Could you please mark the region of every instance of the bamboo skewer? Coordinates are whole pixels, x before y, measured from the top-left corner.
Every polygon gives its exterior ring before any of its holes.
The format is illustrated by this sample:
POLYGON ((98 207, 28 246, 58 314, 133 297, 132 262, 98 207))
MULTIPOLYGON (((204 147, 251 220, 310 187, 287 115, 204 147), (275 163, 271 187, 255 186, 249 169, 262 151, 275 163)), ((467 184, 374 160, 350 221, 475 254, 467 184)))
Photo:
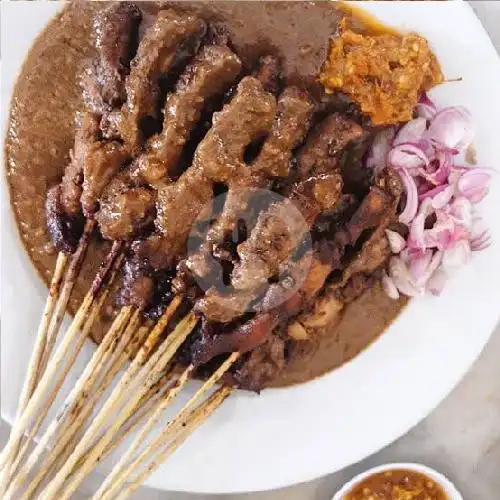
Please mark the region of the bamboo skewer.
POLYGON ((29 498, 35 491, 45 476, 47 471, 73 439, 77 433, 82 427, 102 395, 109 387, 114 377, 127 361, 123 351, 126 344, 137 329, 140 316, 140 311, 133 312, 131 308, 123 308, 113 323, 105 338, 98 349, 63 406, 63 410, 59 414, 52 422, 30 457, 23 471, 23 476, 19 479, 23 481, 33 466, 37 463, 50 439, 55 436, 57 440, 55 446, 44 459, 42 468, 31 482, 23 498, 29 498), (97 381, 109 357, 115 353, 115 359, 111 359, 111 366, 109 370, 104 376, 100 384, 97 381))
POLYGON ((197 323, 196 317, 191 313, 181 320, 172 333, 168 335, 152 356, 147 359, 149 355, 181 300, 174 299, 167 310, 154 328, 143 346, 139 351, 136 357, 125 373, 73 452, 64 465, 42 493, 40 498, 48 500, 54 498, 63 486, 65 481, 83 454, 90 450, 89 457, 75 476, 74 480, 76 484, 80 484, 84 477, 88 474, 123 424, 131 415, 138 400, 155 384, 179 347, 197 323), (108 420, 120 406, 133 380, 136 385, 142 384, 138 390, 119 412, 116 416, 114 421, 98 443, 92 443, 108 420))
MULTIPOLYGON (((83 423, 84 417, 88 415, 97 400, 93 400, 84 406, 92 393, 92 387, 101 372, 99 368, 109 355, 112 344, 123 331, 132 313, 131 308, 123 308, 121 312, 117 317, 100 346, 88 364, 71 392, 66 399, 60 412, 52 421, 49 426, 15 479, 10 486, 6 496, 6 500, 10 498, 24 482, 30 472, 40 459, 52 438, 57 439, 55 447, 44 462, 41 472, 50 466, 53 461, 72 437, 76 433, 83 423)), ((34 487, 30 486, 29 491, 34 487)))
MULTIPOLYGON (((178 436, 172 441, 168 447, 156 455, 146 469, 141 473, 115 498, 118 500, 124 500, 130 496, 164 461, 172 455, 193 432, 199 426, 219 407, 231 393, 233 389, 230 387, 222 387, 190 414, 189 419, 184 422, 185 424, 178 436)), ((129 477, 121 475, 117 489, 122 487, 126 484, 129 477)), ((159 442, 157 448, 161 448, 165 443, 159 442)), ((114 497, 105 497, 109 499, 114 497)))
MULTIPOLYGON (((167 395, 163 401, 154 411, 146 424, 127 451, 116 465, 111 473, 106 479, 92 500, 101 500, 108 498, 109 494, 104 494, 107 488, 113 484, 113 481, 121 475, 127 475, 132 472, 138 464, 146 455, 149 451, 149 448, 143 452, 140 456, 127 467, 126 464, 131 459, 133 454, 141 445, 144 441, 147 435, 152 429, 165 409, 166 409, 182 387, 175 386, 167 395)), ((186 418, 200 400, 220 379, 234 363, 239 358, 239 353, 233 353, 221 365, 203 384, 202 386, 188 402, 184 407, 162 432, 158 439, 165 439, 174 433, 186 418)), ((194 367, 190 366, 184 371, 179 380, 179 385, 184 385, 192 371, 194 367)))
POLYGON ((32 427, 16 459, 13 463, 11 469, 11 474, 16 472, 21 462, 24 458, 29 447, 30 443, 32 443, 46 416, 67 376, 69 371, 73 365, 83 346, 98 315, 109 292, 109 288, 103 293, 98 302, 91 312, 91 313, 83 328, 83 333, 79 338, 74 350, 65 368, 59 377, 51 393, 45 402, 43 407, 35 423, 32 427))
MULTIPOLYGON (((66 362, 68 354, 70 361, 74 358, 70 353, 76 338, 77 348, 79 343, 78 339, 87 335, 90 330, 90 325, 87 332, 79 332, 82 326, 91 314, 94 307, 100 290, 106 279, 114 278, 114 272, 121 262, 121 245, 117 244, 113 248, 103 265, 90 290, 85 297, 70 326, 62 339, 60 344, 56 350, 53 357, 20 418, 13 427, 10 437, 5 449, 6 459, 10 463, 14 460, 19 449, 17 445, 21 440, 32 419, 35 415, 48 391, 53 380, 59 372, 70 368, 66 362)), ((3 483, 4 488, 9 482, 6 473, 11 471, 9 466, 9 471, 4 470, 3 483)), ((48 444, 42 439, 44 445, 48 444)), ((19 482, 17 476, 15 482, 19 482)))
POLYGON ((62 278, 69 258, 61 252, 56 262, 56 268, 49 293, 49 295, 37 334, 35 349, 29 364, 27 377, 21 395, 16 416, 9 440, 2 453, 0 461, 0 469, 2 473, 0 480, 0 495, 9 479, 11 471, 10 465, 17 455, 22 442, 26 423, 23 419, 23 415, 33 396, 37 386, 43 375, 58 334, 76 278, 79 272, 88 247, 89 240, 95 225, 95 221, 87 221, 77 249, 72 256, 61 288, 62 278), (20 423, 24 421, 24 426, 20 423))

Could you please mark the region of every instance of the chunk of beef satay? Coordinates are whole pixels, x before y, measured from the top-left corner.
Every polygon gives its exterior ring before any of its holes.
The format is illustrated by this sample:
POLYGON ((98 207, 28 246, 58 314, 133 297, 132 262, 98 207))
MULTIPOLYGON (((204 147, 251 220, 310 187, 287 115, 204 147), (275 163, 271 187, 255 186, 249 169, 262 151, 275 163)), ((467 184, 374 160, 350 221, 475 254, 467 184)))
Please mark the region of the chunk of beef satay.
POLYGON ((105 113, 114 107, 119 106, 125 101, 126 95, 124 86, 126 77, 130 70, 130 62, 135 54, 137 47, 139 26, 142 20, 142 13, 135 4, 128 2, 112 2, 108 8, 99 11, 94 21, 95 45, 98 52, 98 57, 90 63, 84 72, 82 82, 84 90, 84 98, 88 108, 96 112, 105 113))
POLYGON ((232 181, 226 197, 222 212, 208 231, 199 252, 188 259, 188 266, 196 276, 201 277, 211 270, 206 261, 208 255, 212 252, 216 252, 236 227, 239 219, 247 215, 252 197, 256 194, 255 190, 268 187, 275 177, 287 177, 289 170, 293 151, 303 140, 308 130, 314 106, 310 97, 307 92, 295 87, 288 87, 278 99, 277 112, 272 128, 257 157, 247 169, 252 173, 249 177, 236 178, 232 181))
POLYGON ((73 253, 76 249, 84 226, 84 220, 83 215, 79 212, 71 214, 66 211, 61 201, 61 185, 59 184, 50 188, 47 194, 45 209, 46 217, 46 226, 56 250, 62 252, 69 254, 73 253))
POLYGON ((108 183, 129 158, 126 148, 119 141, 101 141, 99 124, 100 116, 92 113, 84 113, 81 123, 77 130, 73 155, 73 161, 83 176, 82 190, 80 200, 84 215, 91 218, 99 206, 99 199, 104 189, 108 183))
POLYGON ((138 186, 131 180, 128 168, 117 174, 104 189, 99 201, 100 207, 95 216, 102 234, 106 239, 115 240, 128 240, 140 236, 142 231, 152 226, 155 214, 156 192, 148 187, 138 186))
POLYGON ((98 15, 94 22, 95 44, 98 51, 101 71, 102 89, 102 96, 104 101, 112 106, 123 103, 126 97, 124 85, 125 78, 130 70, 130 63, 137 49, 139 26, 142 20, 142 13, 135 4, 127 2, 113 3, 98 15))
POLYGON ((241 70, 241 61, 227 46, 215 45, 209 45, 202 48, 182 73, 173 92, 167 96, 164 113, 163 130, 148 141, 146 153, 140 156, 138 160, 138 175, 148 183, 153 184, 170 176, 178 175, 178 161, 185 145, 194 127, 198 124, 203 110, 208 101, 218 95, 223 94, 236 79, 241 70))
POLYGON ((365 135, 364 129, 358 124, 352 120, 340 114, 334 113, 329 116, 315 127, 304 146, 299 152, 297 156, 297 161, 298 167, 297 174, 299 178, 304 178, 308 175, 325 173, 339 168, 341 159, 342 152, 354 141, 361 140, 365 135))
POLYGON ((179 60, 195 53, 206 30, 206 23, 193 15, 180 15, 171 10, 160 10, 152 26, 148 28, 139 45, 136 55, 131 64, 131 70, 125 85, 127 100, 122 109, 122 115, 119 126, 121 134, 125 142, 132 151, 137 151, 143 139, 143 134, 142 130, 147 120, 157 120, 159 116, 160 78, 168 73, 179 60))
POLYGON ((248 177, 248 170, 243 158, 247 145, 270 131, 276 110, 276 103, 274 97, 263 89, 261 83, 255 78, 245 77, 240 83, 235 94, 229 103, 219 112, 214 115, 213 125, 199 145, 195 153, 193 164, 178 180, 175 184, 166 184, 159 186, 158 193, 156 227, 159 234, 133 246, 143 258, 150 258, 155 267, 167 267, 176 261, 180 253, 184 250, 194 222, 202 210, 213 199, 213 187, 215 183, 229 183, 234 179, 248 177))

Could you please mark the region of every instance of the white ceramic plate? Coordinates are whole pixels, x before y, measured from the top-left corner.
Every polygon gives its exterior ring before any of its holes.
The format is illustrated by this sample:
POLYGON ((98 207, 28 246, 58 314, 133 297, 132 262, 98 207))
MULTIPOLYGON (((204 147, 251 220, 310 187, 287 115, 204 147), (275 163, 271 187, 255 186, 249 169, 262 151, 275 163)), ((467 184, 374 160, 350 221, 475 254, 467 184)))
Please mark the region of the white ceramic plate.
MULTIPOLYGON (((373 453, 402 435, 427 415, 451 390, 470 367, 486 343, 500 315, 500 219, 499 215, 500 183, 495 177, 490 196, 480 206, 497 244, 473 258, 473 262, 454 277, 441 297, 415 300, 379 340, 349 364, 315 381, 290 389, 265 391, 259 396, 241 393, 234 396, 149 480, 149 484, 161 489, 201 492, 237 492, 270 489, 308 480, 340 469, 373 453)), ((497 167, 500 161, 500 141, 498 137, 498 122, 500 114, 500 61, 486 33, 468 5, 461 2, 369 2, 362 5, 384 21, 404 30, 415 30, 428 38, 449 78, 463 77, 462 81, 443 85, 433 94, 439 105, 463 104, 473 112, 478 126, 476 145, 480 164, 497 167)), ((46 291, 20 246, 4 190, 2 202, 2 415, 9 421, 13 415, 46 291)), ((11 2, 3 6, 2 30, 4 67, 2 93, 5 117, 10 89, 23 58, 34 37, 59 7, 53 2, 11 2)), ((87 346, 86 357, 93 347, 87 346)))

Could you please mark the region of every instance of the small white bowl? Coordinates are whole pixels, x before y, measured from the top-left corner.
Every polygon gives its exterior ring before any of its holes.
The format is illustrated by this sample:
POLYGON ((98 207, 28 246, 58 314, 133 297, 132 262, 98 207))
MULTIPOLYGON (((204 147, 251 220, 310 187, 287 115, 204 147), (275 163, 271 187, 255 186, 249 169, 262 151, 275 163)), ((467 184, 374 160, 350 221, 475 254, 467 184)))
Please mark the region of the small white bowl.
POLYGON ((448 496, 450 500, 463 500, 463 497, 450 480, 442 474, 431 468, 421 464, 413 463, 390 463, 372 468, 356 476, 346 483, 344 485, 334 496, 331 500, 343 500, 344 496, 349 492, 357 485, 365 479, 375 474, 392 470, 405 470, 414 471, 425 475, 428 477, 441 487, 448 496))

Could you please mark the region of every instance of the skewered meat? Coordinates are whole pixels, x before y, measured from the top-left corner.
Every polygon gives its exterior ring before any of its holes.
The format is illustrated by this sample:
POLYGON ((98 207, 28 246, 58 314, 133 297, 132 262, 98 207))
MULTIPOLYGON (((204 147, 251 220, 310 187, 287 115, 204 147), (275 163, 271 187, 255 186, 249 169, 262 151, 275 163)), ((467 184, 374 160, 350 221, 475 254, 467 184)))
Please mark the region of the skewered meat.
POLYGON ((345 116, 335 113, 330 115, 317 126, 315 127, 303 148, 300 151, 297 158, 298 162, 298 176, 303 179, 309 174, 319 174, 331 171, 338 168, 341 158, 341 154, 349 144, 362 138, 365 134, 364 129, 358 124, 345 116))
POLYGON ((184 248, 192 226, 203 207, 211 201, 213 196, 213 187, 215 183, 231 183, 233 179, 240 179, 248 174, 248 169, 243 157, 247 146, 270 130, 276 109, 275 98, 264 90, 260 82, 252 77, 245 77, 240 83, 232 100, 218 113, 214 115, 212 127, 197 148, 192 166, 183 174, 175 184, 164 184, 159 187, 158 193, 156 226, 160 234, 141 243, 136 244, 135 248, 139 255, 146 258, 150 257, 153 267, 168 267, 184 248))
POLYGON ((105 188, 100 199, 100 208, 96 215, 100 230, 104 237, 111 240, 127 240, 139 235, 141 230, 153 223, 155 212, 155 192, 145 187, 136 187, 131 183, 128 171, 123 171, 114 177, 105 188))
POLYGON ((122 117, 120 121, 120 132, 125 142, 132 151, 136 151, 142 141, 142 130, 147 120, 157 120, 159 113, 160 77, 168 72, 180 59, 184 59, 189 55, 195 53, 206 30, 206 25, 201 19, 190 15, 180 15, 171 10, 160 10, 153 24, 146 32, 140 42, 136 55, 131 64, 131 70, 125 85, 127 100, 122 109, 122 117))
POLYGON ((204 106, 209 99, 224 92, 235 80, 241 69, 241 63, 238 57, 226 46, 209 45, 202 48, 200 52, 187 67, 176 84, 175 91, 168 96, 165 105, 163 131, 149 140, 147 152, 139 158, 138 174, 147 182, 154 184, 167 176, 177 174, 176 166, 184 146, 190 135, 192 130, 199 120, 204 106))
POLYGON ((267 338, 267 341, 250 352, 248 357, 240 367, 234 371, 233 376, 239 387, 252 391, 258 392, 271 380, 275 379, 279 373, 283 370, 286 365, 286 341, 276 335, 267 338))
POLYGON ((219 333, 213 330, 215 325, 205 322, 201 330, 201 338, 194 342, 191 349, 192 361, 197 365, 203 364, 220 354, 228 353, 237 351, 244 353, 252 350, 266 342, 278 321, 278 315, 269 313, 270 314, 260 314, 229 332, 219 333))
POLYGON ((85 113, 75 143, 74 160, 83 176, 82 192, 80 199, 85 217, 91 217, 98 208, 99 204, 99 199, 105 187, 128 158, 128 154, 124 146, 117 141, 102 141, 99 136, 99 116, 89 113, 85 113))
POLYGON ((65 253, 73 253, 76 248, 84 226, 84 220, 81 213, 70 215, 65 209, 61 201, 61 184, 51 187, 47 194, 46 205, 46 225, 54 245, 57 250, 65 253))
POLYGON ((142 20, 142 13, 134 4, 127 2, 113 2, 108 8, 99 12, 94 22, 95 45, 99 55, 97 59, 91 62, 84 72, 83 79, 84 99, 88 108, 98 113, 105 113, 111 108, 122 104, 126 99, 124 84, 130 69, 130 62, 137 48, 139 26, 142 20))

